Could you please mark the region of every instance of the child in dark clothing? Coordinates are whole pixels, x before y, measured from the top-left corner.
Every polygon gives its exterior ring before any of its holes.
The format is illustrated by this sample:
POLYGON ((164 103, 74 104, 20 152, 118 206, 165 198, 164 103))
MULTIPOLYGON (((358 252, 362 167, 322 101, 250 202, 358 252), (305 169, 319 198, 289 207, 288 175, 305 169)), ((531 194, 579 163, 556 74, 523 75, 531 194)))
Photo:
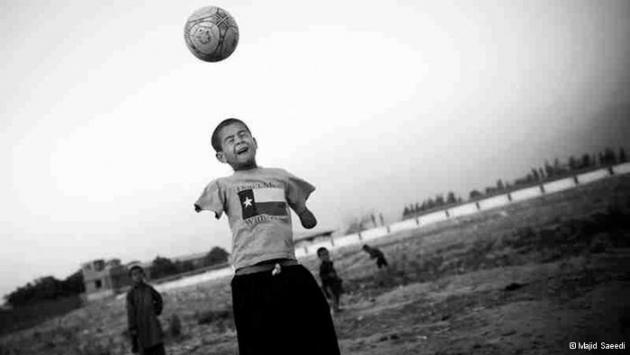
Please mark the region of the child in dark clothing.
POLYGON ((130 268, 130 275, 133 282, 132 288, 127 294, 126 303, 129 331, 132 343, 132 352, 144 355, 165 355, 165 351, 163 343, 164 335, 159 321, 157 317, 161 314, 163 306, 162 296, 155 289, 146 283, 144 279, 145 275, 141 266, 137 265, 130 268))
POLYGON ((334 313, 338 313, 342 310, 339 306, 340 300, 340 296, 343 291, 342 286, 342 281, 335 270, 328 251, 326 248, 322 247, 317 250, 317 256, 321 261, 319 274, 322 284, 322 288, 326 297, 332 301, 332 308, 334 313))
POLYGON ((371 259, 376 259, 376 263, 378 268, 387 267, 388 265, 387 261, 383 253, 378 248, 374 247, 370 247, 369 245, 365 244, 362 249, 369 254, 371 259))

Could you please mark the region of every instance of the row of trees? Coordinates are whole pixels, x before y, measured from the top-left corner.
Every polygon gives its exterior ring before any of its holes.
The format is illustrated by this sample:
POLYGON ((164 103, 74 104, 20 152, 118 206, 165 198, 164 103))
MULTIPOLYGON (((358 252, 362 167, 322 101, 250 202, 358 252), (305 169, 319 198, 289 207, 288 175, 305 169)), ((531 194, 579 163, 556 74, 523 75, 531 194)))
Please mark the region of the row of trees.
POLYGON ((381 212, 369 212, 359 217, 353 217, 346 220, 345 225, 344 234, 349 234, 358 233, 367 229, 385 225, 385 221, 381 212))
POLYGON ((444 198, 443 194, 439 194, 434 198, 430 198, 426 199, 421 203, 410 204, 404 208, 403 213, 403 219, 414 217, 417 215, 433 209, 435 208, 447 206, 463 202, 462 201, 462 198, 455 195, 455 193, 451 191, 452 192, 448 192, 446 198, 444 198))
MULTIPOLYGON (((85 292, 84 280, 82 271, 79 270, 63 280, 59 280, 52 276, 42 277, 36 280, 18 288, 4 297, 5 301, 13 307, 19 307, 33 304, 43 301, 78 295, 85 292)), ((198 264, 191 261, 173 261, 167 258, 158 256, 153 260, 150 272, 154 279, 195 270, 201 268, 216 265, 228 261, 229 253, 223 249, 218 247, 213 247, 198 264)))
POLYGON ((531 168, 529 173, 523 177, 515 179, 512 184, 506 183, 499 179, 495 186, 485 187, 485 194, 476 190, 470 191, 469 198, 472 199, 503 192, 507 190, 511 190, 518 186, 529 185, 549 180, 561 178, 573 175, 575 173, 591 169, 605 167, 626 162, 627 158, 624 148, 619 148, 617 155, 612 148, 607 148, 596 154, 584 154, 578 158, 571 156, 563 163, 558 158, 554 159, 553 164, 546 160, 543 166, 535 167, 531 168))
POLYGON ((188 272, 207 267, 213 266, 227 262, 229 257, 229 253, 220 247, 214 247, 200 260, 196 262, 191 260, 181 261, 177 260, 173 261, 169 258, 157 256, 153 261, 150 269, 151 277, 156 279, 188 272))
MULTIPOLYGON (((627 162, 627 156, 625 150, 621 147, 616 151, 611 148, 607 148, 600 152, 595 154, 588 154, 586 153, 579 157, 570 156, 565 162, 561 162, 557 157, 551 164, 548 160, 542 166, 536 167, 532 167, 529 173, 522 177, 516 179, 511 183, 499 179, 494 186, 489 186, 480 191, 476 189, 469 192, 468 200, 475 200, 483 197, 505 192, 521 186, 534 184, 553 179, 565 177, 581 171, 597 168, 609 166, 621 163, 627 162)), ((442 207, 462 202, 462 198, 457 198, 453 192, 449 192, 445 200, 440 194, 433 199, 429 198, 421 204, 415 203, 404 207, 403 214, 403 219, 415 217, 417 215, 437 207, 442 207)))
POLYGON ((79 270, 63 280, 59 280, 52 276, 41 277, 33 282, 18 288, 4 297, 7 303, 14 307, 18 307, 36 303, 40 301, 55 299, 79 294, 85 291, 82 272, 79 270))

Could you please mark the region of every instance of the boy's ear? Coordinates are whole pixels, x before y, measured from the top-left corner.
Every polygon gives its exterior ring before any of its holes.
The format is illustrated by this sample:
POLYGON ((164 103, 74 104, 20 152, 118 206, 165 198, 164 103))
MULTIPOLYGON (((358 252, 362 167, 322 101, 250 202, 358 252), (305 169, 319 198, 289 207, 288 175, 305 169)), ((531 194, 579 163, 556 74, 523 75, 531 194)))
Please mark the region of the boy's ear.
POLYGON ((225 163, 226 163, 226 161, 225 154, 221 151, 216 153, 216 157, 220 162, 225 163))
POLYGON ((256 140, 253 136, 252 138, 256 149, 258 148, 258 145, 256 140))

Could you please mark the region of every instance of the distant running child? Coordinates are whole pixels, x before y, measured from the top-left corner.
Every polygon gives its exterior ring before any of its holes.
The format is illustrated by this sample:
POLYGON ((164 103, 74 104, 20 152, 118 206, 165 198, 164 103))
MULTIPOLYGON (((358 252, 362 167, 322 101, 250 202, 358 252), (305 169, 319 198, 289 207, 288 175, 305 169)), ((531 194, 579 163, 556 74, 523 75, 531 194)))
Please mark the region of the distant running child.
POLYGON ((382 251, 379 249, 375 247, 370 247, 370 246, 366 244, 361 248, 367 253, 368 253, 371 259, 376 259, 376 264, 379 269, 383 267, 387 267, 388 263, 382 251))
POLYGON ((315 188, 307 182, 281 169, 259 167, 256 162, 257 142, 246 124, 241 120, 230 118, 221 122, 212 133, 211 143, 219 161, 230 165, 234 171, 233 175, 212 180, 206 187, 194 205, 196 211, 208 210, 213 212, 218 220, 225 211, 232 233, 232 264, 235 269, 235 275, 231 282, 234 317, 240 355, 259 354, 340 354, 337 339, 328 304, 312 274, 297 262, 294 250, 290 208, 294 210, 304 228, 313 228, 317 222, 312 212, 306 208, 306 201, 315 188))
POLYGON ((332 308, 334 313, 338 313, 342 310, 339 305, 340 303, 340 296, 343 292, 342 287, 342 280, 338 275, 334 268, 333 263, 330 259, 329 251, 324 247, 320 247, 317 251, 317 256, 321 261, 319 273, 324 293, 332 302, 332 308))

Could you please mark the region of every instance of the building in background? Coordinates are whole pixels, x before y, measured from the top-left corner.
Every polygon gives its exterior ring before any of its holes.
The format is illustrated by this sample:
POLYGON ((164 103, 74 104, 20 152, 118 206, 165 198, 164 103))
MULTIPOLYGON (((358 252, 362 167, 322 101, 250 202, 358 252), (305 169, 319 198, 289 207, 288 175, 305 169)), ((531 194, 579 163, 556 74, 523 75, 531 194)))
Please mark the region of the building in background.
POLYGON ((315 244, 325 241, 330 241, 334 246, 334 241, 332 235, 336 230, 321 230, 308 233, 299 234, 294 237, 294 246, 296 250, 300 249, 304 249, 305 252, 307 252, 306 248, 315 244))
POLYGON ((99 299, 117 294, 125 291, 131 284, 131 280, 128 274, 128 266, 122 265, 119 259, 111 259, 106 261, 102 259, 98 259, 82 264, 82 270, 85 287, 85 295, 88 301, 99 299))
POLYGON ((206 259, 208 255, 208 252, 203 252, 199 253, 196 253, 183 256, 173 257, 172 261, 176 263, 189 264, 190 266, 186 268, 192 270, 202 268, 206 266, 206 259))
POLYGON ((228 266, 229 253, 220 247, 214 247, 208 252, 202 252, 171 258, 158 256, 150 262, 133 261, 123 265, 119 259, 99 259, 84 263, 81 266, 85 291, 83 297, 85 301, 92 301, 112 296, 126 292, 131 286, 132 282, 129 275, 129 269, 136 264, 142 267, 148 280, 155 279, 151 281, 157 284, 209 271, 228 266))

